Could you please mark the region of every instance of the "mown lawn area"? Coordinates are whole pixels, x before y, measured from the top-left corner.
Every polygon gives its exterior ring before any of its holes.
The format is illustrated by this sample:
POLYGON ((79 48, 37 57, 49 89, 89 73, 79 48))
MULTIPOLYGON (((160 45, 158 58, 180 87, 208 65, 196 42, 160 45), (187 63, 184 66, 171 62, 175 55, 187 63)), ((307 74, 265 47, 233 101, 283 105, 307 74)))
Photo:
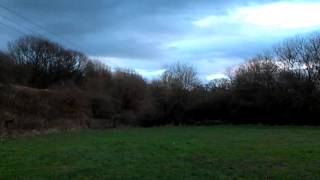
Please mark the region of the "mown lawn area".
POLYGON ((115 129, 102 131, 88 130, 76 132, 64 132, 46 135, 3 140, 0 144, 0 179, 140 179, 236 179, 320 179, 320 128, 313 127, 265 126, 239 126, 220 125, 207 127, 175 127, 115 129))

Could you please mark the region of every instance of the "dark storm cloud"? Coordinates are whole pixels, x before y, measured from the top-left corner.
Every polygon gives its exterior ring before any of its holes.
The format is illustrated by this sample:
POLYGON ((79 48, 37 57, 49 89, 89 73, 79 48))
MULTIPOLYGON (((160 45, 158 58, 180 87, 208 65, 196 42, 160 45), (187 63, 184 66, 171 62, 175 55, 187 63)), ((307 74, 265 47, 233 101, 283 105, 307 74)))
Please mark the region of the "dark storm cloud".
MULTIPOLYGON (((214 14, 223 13, 227 9, 240 4, 247 4, 253 1, 231 1, 219 0, 215 1, 209 0, 192 0, 188 1, 184 0, 141 0, 137 1, 129 0, 96 0, 92 1, 84 0, 56 0, 52 1, 36 0, 6 0, 1 3, 6 5, 20 14, 29 18, 48 29, 66 39, 73 42, 81 47, 81 49, 93 55, 110 55, 123 56, 137 58, 150 58, 159 56, 161 50, 157 45, 163 41, 173 39, 185 33, 191 28, 192 24, 190 23, 197 14, 214 14)), ((62 39, 48 34, 44 34, 58 40, 62 39)))

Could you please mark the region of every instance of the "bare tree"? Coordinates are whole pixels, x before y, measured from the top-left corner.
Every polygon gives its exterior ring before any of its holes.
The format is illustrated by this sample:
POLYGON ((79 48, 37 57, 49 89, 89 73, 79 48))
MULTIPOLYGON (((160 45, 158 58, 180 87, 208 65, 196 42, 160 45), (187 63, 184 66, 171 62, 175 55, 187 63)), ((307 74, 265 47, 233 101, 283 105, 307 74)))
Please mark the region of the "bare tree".
POLYGON ((41 88, 46 88, 50 85, 63 82, 70 81, 77 81, 82 77, 84 68, 88 58, 82 53, 71 50, 64 49, 63 47, 56 43, 52 42, 46 38, 35 36, 25 36, 17 40, 9 43, 8 47, 10 56, 14 59, 16 63, 22 66, 30 71, 30 76, 29 83, 33 86, 41 88))
POLYGON ((168 66, 167 70, 163 73, 162 77, 162 81, 169 87, 176 87, 181 88, 186 90, 190 90, 199 84, 200 84, 199 80, 197 76, 197 73, 194 67, 186 64, 182 64, 178 62, 169 66, 168 66))
POLYGON ((264 87, 268 89, 271 89, 275 85, 277 70, 278 72, 278 65, 276 65, 274 60, 272 56, 261 54, 263 55, 258 55, 240 66, 234 73, 232 78, 232 82, 233 86, 238 87, 240 87, 246 89, 251 87, 253 88, 264 87))
POLYGON ((205 87, 206 91, 210 91, 210 92, 218 90, 228 90, 230 87, 231 83, 230 79, 224 78, 219 78, 221 79, 216 79, 212 80, 205 85, 205 87))
POLYGON ((275 52, 277 57, 277 60, 281 63, 282 67, 281 68, 287 71, 295 72, 300 78, 305 77, 310 81, 315 82, 319 79, 320 67, 320 33, 315 33, 308 36, 297 36, 293 38, 287 40, 282 43, 275 48, 275 52))

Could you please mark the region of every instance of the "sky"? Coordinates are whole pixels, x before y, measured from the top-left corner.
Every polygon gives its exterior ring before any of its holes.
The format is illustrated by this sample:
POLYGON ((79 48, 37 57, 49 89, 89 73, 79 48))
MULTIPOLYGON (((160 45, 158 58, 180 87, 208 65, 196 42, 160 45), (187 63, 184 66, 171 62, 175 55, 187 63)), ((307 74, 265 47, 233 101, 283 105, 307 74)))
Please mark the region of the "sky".
POLYGON ((260 52, 271 47, 280 41, 295 35, 318 31, 320 27, 320 1, 278 0, 195 0, 53 0, 0 0, 0 48, 5 50, 8 41, 12 41, 20 36, 28 34, 38 34, 60 43, 67 47, 84 52, 91 58, 99 60, 113 68, 117 67, 134 69, 148 79, 157 78, 164 70, 167 65, 177 62, 186 63, 195 67, 201 79, 205 81, 223 77, 227 69, 233 67, 260 52))

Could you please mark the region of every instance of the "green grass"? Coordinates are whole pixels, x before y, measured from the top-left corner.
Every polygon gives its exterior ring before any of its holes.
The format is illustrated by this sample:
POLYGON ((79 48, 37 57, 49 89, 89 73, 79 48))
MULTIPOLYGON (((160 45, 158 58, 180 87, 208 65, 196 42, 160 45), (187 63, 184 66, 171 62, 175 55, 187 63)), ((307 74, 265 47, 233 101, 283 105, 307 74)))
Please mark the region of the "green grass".
POLYGON ((182 179, 320 179, 320 128, 296 127, 244 126, 213 126, 211 127, 177 127, 117 129, 102 131, 96 131, 90 130, 78 132, 60 133, 41 136, 12 139, 8 139, 0 143, 0 179, 140 179, 171 179, 175 180, 182 179))

